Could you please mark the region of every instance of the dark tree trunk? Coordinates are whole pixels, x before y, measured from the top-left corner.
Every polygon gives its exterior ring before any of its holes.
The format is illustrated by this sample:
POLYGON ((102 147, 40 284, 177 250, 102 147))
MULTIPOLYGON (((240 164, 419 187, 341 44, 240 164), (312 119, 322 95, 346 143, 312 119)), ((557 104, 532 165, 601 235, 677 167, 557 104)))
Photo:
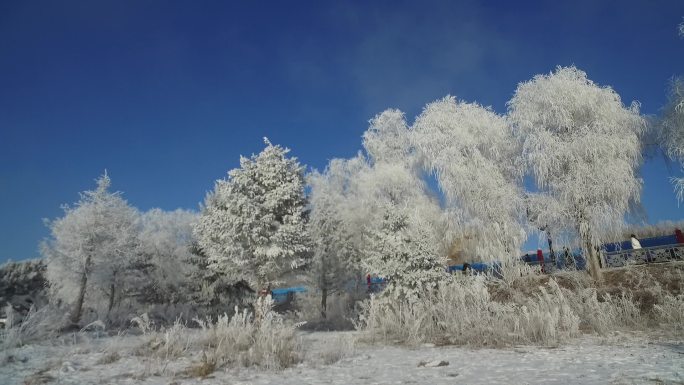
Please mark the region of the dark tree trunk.
POLYGON ((114 305, 115 297, 115 293, 116 293, 115 289, 115 285, 112 283, 110 286, 110 292, 108 304, 108 314, 107 312, 108 316, 114 305))
POLYGON ((547 228, 546 232, 547 234, 547 238, 549 249, 549 254, 550 258, 553 262, 554 266, 556 266, 556 256, 553 248, 553 244, 550 231, 547 228))
POLYGON ((81 280, 78 294, 77 299, 74 305, 70 318, 70 323, 77 326, 80 321, 86 290, 88 276, 88 272, 90 268, 90 257, 87 257, 84 269, 81 275, 81 280))
POLYGON ((327 309, 327 302, 328 290, 329 289, 325 288, 320 292, 322 292, 321 301, 321 315, 323 319, 326 319, 327 315, 326 313, 327 309))

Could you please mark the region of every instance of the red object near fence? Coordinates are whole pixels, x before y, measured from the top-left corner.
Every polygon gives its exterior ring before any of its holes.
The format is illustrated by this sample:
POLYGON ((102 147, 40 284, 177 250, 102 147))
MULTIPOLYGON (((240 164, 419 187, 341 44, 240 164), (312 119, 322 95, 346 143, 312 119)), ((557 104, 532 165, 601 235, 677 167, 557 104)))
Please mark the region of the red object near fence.
POLYGON ((539 264, 540 264, 542 273, 544 273, 544 258, 543 253, 541 249, 537 249, 537 257, 539 264))
POLYGON ((371 284, 372 284, 371 280, 371 276, 369 273, 367 276, 367 282, 368 290, 371 290, 371 284))
POLYGON ((680 229, 675 229, 675 234, 677 242, 677 243, 682 244, 684 244, 684 235, 680 229))

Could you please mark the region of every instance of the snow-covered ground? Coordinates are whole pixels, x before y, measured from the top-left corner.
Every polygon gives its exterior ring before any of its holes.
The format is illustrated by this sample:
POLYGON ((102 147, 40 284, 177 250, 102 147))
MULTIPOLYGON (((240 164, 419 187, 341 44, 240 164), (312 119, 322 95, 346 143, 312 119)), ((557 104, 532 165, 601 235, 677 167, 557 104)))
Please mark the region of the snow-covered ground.
POLYGON ((500 349, 477 349, 462 347, 438 347, 427 345, 415 348, 358 344, 353 349, 347 348, 338 354, 330 347, 340 347, 340 341, 349 341, 353 333, 317 333, 301 333, 305 354, 303 363, 280 372, 267 371, 255 368, 220 369, 203 379, 185 374, 186 369, 200 361, 201 353, 196 353, 180 359, 168 361, 129 354, 133 348, 141 343, 141 337, 105 338, 71 345, 57 346, 31 345, 9 352, 12 356, 11 361, 0 366, 0 384, 36 384, 43 383, 66 384, 176 384, 420 384, 684 384, 684 339, 648 338, 644 335, 620 334, 604 338, 586 336, 555 348, 523 346, 500 349), (127 352, 114 362, 104 363, 105 350, 127 352), (447 361, 450 365, 439 367, 425 367, 418 364, 438 360, 447 361), (329 364, 325 363, 340 357, 339 361, 329 364))

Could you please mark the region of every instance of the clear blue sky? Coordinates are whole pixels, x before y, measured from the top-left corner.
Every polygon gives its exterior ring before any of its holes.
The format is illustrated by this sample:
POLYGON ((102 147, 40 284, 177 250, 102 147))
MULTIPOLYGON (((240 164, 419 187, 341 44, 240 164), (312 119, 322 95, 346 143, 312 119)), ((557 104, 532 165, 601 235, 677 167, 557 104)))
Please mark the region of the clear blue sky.
MULTIPOLYGON (((94 187, 93 180, 107 168, 114 185, 137 208, 196 208, 216 179, 238 165, 238 157, 260 151, 263 136, 289 147, 304 164, 321 169, 331 157, 351 157, 360 149, 361 135, 371 117, 387 107, 401 108, 412 121, 426 103, 449 94, 487 105, 502 113, 517 83, 560 66, 575 64, 601 85, 612 85, 627 103, 639 99, 644 113, 656 113, 665 101, 666 83, 671 76, 684 73, 684 40, 677 37, 676 27, 684 15, 684 1, 490 1, 486 2, 464 1, 361 1, 345 3, 336 1, 213 1, 189 2, 155 1, 8 1, 0 1, 0 260, 36 257, 39 241, 49 234, 41 219, 61 216, 60 205, 78 200, 78 192, 94 187)), ((684 207, 678 207, 667 178, 679 169, 668 170, 661 158, 645 164, 643 200, 651 221, 684 218, 684 207)))

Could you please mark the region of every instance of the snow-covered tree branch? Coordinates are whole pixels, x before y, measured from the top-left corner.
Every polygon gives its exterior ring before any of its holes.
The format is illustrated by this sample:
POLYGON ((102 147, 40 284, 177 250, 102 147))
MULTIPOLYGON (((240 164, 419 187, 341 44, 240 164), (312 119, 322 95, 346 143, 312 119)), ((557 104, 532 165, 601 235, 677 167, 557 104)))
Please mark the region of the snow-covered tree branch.
MULTIPOLYGON (((670 87, 668 101, 664 108, 660 128, 658 131, 660 145, 668 156, 679 163, 684 168, 684 78, 673 78, 670 87)), ((676 190, 679 202, 684 201, 684 178, 671 178, 676 190)))

